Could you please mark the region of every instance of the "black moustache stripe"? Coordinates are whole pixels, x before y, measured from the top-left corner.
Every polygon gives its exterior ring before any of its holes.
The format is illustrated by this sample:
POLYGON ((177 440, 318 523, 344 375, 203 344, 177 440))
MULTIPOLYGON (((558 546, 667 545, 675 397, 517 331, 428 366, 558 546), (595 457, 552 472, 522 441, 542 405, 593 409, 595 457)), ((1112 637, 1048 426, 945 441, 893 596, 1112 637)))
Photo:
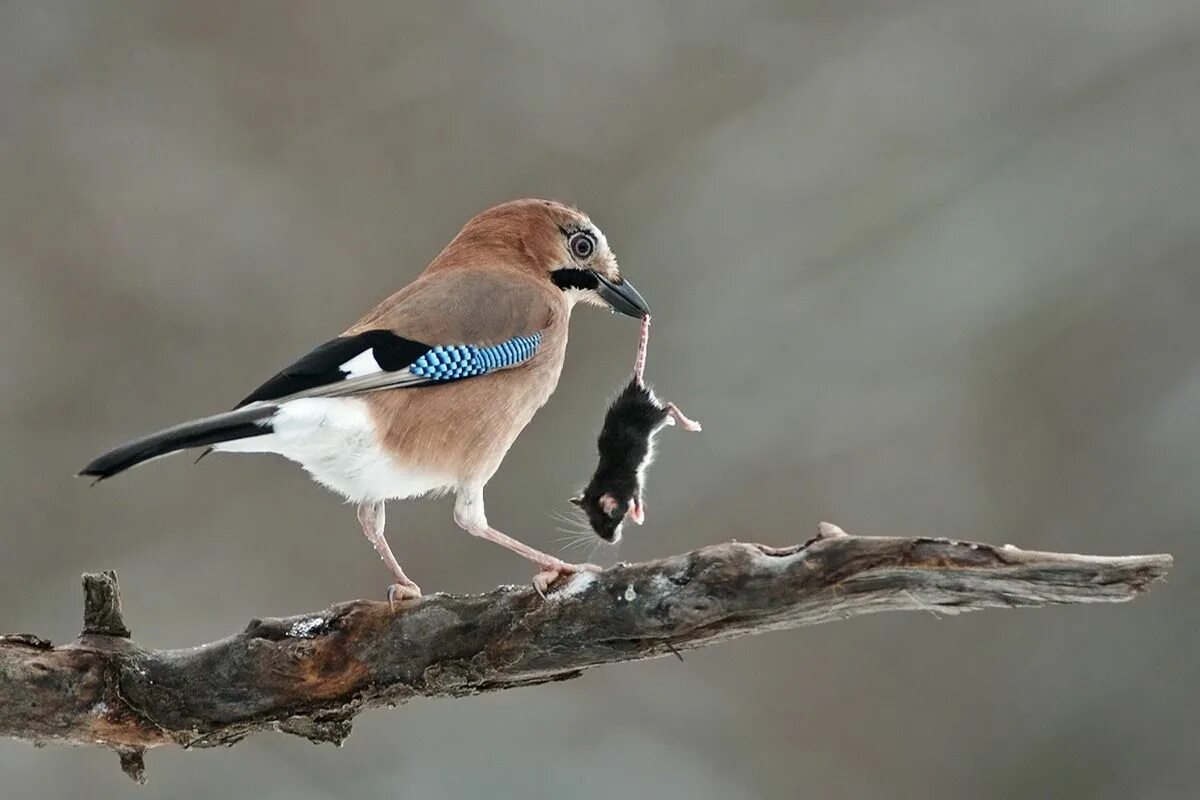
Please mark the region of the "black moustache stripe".
POLYGON ((598 278, 592 270, 566 267, 555 270, 551 273, 552 281, 560 288, 564 290, 570 288, 588 290, 596 290, 599 284, 598 278))

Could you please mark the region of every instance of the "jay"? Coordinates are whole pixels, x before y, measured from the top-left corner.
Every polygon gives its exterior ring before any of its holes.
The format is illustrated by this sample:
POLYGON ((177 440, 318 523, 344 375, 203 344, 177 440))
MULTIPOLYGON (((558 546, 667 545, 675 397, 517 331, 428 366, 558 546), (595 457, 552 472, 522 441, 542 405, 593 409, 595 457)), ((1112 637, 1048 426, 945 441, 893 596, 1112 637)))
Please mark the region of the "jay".
POLYGON ((541 592, 560 575, 597 567, 586 564, 570 564, 528 546, 489 526, 482 492, 516 438, 555 390, 564 361, 571 310, 579 302, 604 306, 624 315, 643 319, 649 312, 645 300, 623 276, 602 232, 580 211, 553 201, 526 199, 500 204, 472 218, 417 279, 376 306, 345 331, 274 375, 229 411, 178 425, 125 444, 93 460, 79 473, 101 481, 149 459, 202 446, 221 452, 275 453, 296 462, 318 482, 355 503, 362 530, 394 577, 388 600, 420 597, 420 587, 405 574, 384 537, 385 501, 444 492, 455 493, 454 520, 461 529, 513 551, 536 565, 535 585, 541 592))

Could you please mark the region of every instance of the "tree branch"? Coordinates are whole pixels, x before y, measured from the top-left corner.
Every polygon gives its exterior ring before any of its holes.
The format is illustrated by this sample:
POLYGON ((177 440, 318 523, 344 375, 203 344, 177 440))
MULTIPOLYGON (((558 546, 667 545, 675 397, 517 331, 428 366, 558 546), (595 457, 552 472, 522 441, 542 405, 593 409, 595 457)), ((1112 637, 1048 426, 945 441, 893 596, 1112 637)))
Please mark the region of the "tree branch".
POLYGON ((302 616, 253 620, 242 633, 196 648, 175 651, 146 649, 132 642, 122 619, 115 574, 86 575, 85 632, 60 648, 29 634, 0 636, 0 734, 29 740, 101 745, 118 751, 125 773, 144 781, 143 750, 169 744, 191 747, 232 745, 256 730, 277 729, 316 741, 342 742, 360 711, 418 696, 460 696, 568 679, 600 664, 659 657, 749 634, 819 623, 877 611, 920 610, 951 614, 984 608, 1127 601, 1164 576, 1173 562, 1170 555, 1106 557, 1043 553, 942 539, 851 537, 824 522, 816 539, 786 548, 731 542, 656 561, 615 566, 598 575, 582 574, 560 582, 544 601, 531 588, 503 587, 482 595, 432 595, 390 610, 386 602, 354 601, 302 616))

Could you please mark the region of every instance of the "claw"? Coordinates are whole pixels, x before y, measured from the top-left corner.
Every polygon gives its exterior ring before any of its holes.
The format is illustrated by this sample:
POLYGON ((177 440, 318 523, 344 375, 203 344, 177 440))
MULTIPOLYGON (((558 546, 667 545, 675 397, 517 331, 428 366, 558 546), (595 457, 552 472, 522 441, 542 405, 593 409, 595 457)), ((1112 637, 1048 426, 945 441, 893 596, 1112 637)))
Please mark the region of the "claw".
POLYGON ((559 561, 555 564, 542 564, 543 569, 532 577, 532 585, 535 590, 544 601, 547 597, 547 593, 552 585, 563 576, 585 571, 602 572, 603 568, 597 565, 588 563, 578 564, 573 564, 559 561))
POLYGON ((390 610, 395 611, 395 602, 420 598, 422 595, 420 587, 414 583, 410 582, 407 584, 396 583, 389 586, 387 592, 387 597, 390 610))

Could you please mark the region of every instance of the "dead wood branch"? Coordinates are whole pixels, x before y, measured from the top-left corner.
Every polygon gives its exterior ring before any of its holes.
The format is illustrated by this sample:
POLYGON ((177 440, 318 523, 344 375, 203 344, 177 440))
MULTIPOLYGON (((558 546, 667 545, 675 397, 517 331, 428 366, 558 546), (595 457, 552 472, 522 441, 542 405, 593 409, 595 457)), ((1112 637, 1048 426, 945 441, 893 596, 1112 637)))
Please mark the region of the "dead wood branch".
POLYGON ((354 601, 302 616, 253 620, 242 633, 196 648, 172 651, 147 649, 132 642, 123 621, 115 574, 85 575, 85 629, 76 640, 58 647, 28 633, 0 637, 0 734, 40 742, 101 745, 118 751, 126 774, 144 780, 143 750, 169 744, 191 747, 229 745, 260 729, 276 729, 318 741, 341 742, 349 733, 353 717, 365 708, 402 702, 413 696, 459 696, 569 679, 596 665, 659 657, 745 635, 830 621, 878 611, 919 610, 950 614, 984 608, 1127 601, 1164 576, 1173 562, 1169 555, 1105 557, 1022 551, 1012 547, 935 539, 850 536, 825 523, 818 538, 785 549, 731 542, 652 562, 628 564, 562 581, 543 602, 531 588, 503 587, 483 595, 432 595, 390 610, 386 602, 354 601))

